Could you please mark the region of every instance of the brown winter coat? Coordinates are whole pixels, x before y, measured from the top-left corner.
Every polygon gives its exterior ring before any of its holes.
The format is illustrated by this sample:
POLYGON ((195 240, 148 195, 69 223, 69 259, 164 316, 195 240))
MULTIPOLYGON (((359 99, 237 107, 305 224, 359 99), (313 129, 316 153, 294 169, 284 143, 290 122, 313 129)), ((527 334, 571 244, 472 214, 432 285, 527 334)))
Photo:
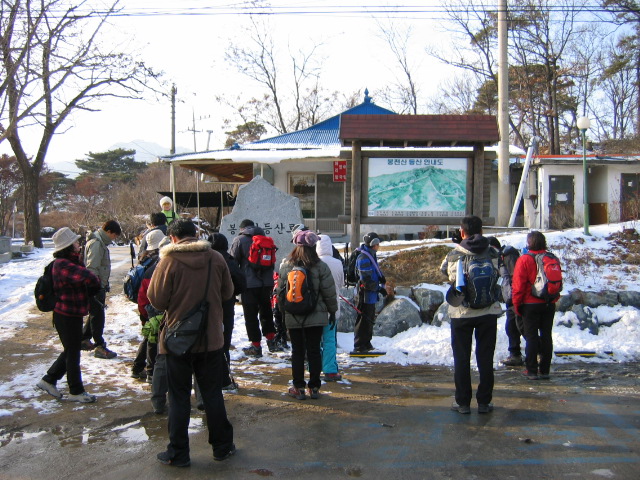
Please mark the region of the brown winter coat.
MULTIPOLYGON (((209 311, 206 351, 213 351, 223 348, 222 301, 230 299, 233 295, 234 288, 227 264, 221 254, 211 249, 211 245, 205 241, 198 241, 194 238, 185 238, 176 243, 169 244, 160 250, 160 260, 153 274, 147 293, 150 302, 156 309, 166 311, 166 326, 172 326, 204 298, 204 291, 207 281, 206 276, 211 262, 211 274, 208 293, 209 311)), ((161 333, 159 341, 159 354, 167 354, 164 344, 165 327, 161 333)), ((192 351, 196 353, 205 351, 204 341, 196 343, 192 351)))

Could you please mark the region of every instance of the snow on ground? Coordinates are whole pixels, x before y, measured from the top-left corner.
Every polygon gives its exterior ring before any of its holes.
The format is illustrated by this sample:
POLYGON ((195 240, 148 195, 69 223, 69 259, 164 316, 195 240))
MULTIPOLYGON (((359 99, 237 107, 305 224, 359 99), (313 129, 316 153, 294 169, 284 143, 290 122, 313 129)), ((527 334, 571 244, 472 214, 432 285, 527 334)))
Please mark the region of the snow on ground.
MULTIPOLYGON (((114 361, 97 359, 83 351, 81 363, 84 380, 91 394, 118 397, 125 403, 130 396, 148 395, 148 386, 128 376, 140 337, 140 325, 135 306, 122 295, 114 295, 108 302, 105 336, 109 347, 119 355, 114 361)), ((575 325, 571 328, 555 325, 553 332, 554 350, 593 350, 599 355, 591 358, 554 358, 554 364, 572 361, 596 362, 637 361, 640 357, 636 351, 640 340, 640 312, 634 308, 618 305, 614 307, 602 306, 594 310, 599 318, 605 321, 621 319, 611 327, 601 327, 599 335, 595 336, 575 325), (612 350, 612 357, 605 353, 612 350)), ((426 324, 401 333, 392 338, 374 337, 372 345, 388 354, 380 358, 354 359, 347 356, 353 345, 353 333, 338 333, 338 359, 342 368, 356 368, 364 363, 389 362, 405 365, 453 365, 448 325, 437 327, 426 324)), ((52 257, 50 248, 38 249, 26 259, 0 265, 0 342, 9 341, 19 329, 27 327, 27 321, 33 314, 33 290, 36 280, 52 257)), ((62 408, 60 403, 34 389, 34 385, 54 360, 54 356, 34 354, 32 360, 23 356, 12 361, 16 366, 15 376, 0 386, 0 416, 13 414, 23 408, 25 399, 38 410, 46 412, 62 408)), ((248 344, 241 307, 237 304, 233 342, 236 348, 230 352, 237 381, 250 381, 255 384, 269 381, 261 375, 264 366, 289 369, 288 353, 269 354, 263 342, 264 356, 258 360, 245 357, 241 349, 248 344)), ((584 255, 605 258, 612 245, 604 238, 623 229, 623 224, 591 227, 592 236, 583 241, 582 229, 545 233, 550 249, 559 254, 584 255)), ((565 293, 577 287, 585 290, 624 289, 637 290, 638 267, 626 265, 609 265, 575 276, 575 281, 565 277, 565 293)), ((501 368, 500 361, 508 354, 503 315, 498 322, 498 337, 494 361, 496 368, 501 368)), ((525 246, 526 233, 498 234, 501 242, 521 249, 525 246)), ((383 244, 421 247, 426 241, 395 241, 383 244)), ((53 335, 41 343, 60 350, 59 341, 52 328, 53 335)), ((557 312, 556 324, 575 314, 557 312)), ((446 290, 446 286, 422 284, 426 288, 446 290)), ((113 288, 120 288, 119 279, 112 279, 113 288)), ((60 382, 61 391, 66 392, 66 383, 60 382)), ((393 250, 383 255, 393 255, 393 250)))

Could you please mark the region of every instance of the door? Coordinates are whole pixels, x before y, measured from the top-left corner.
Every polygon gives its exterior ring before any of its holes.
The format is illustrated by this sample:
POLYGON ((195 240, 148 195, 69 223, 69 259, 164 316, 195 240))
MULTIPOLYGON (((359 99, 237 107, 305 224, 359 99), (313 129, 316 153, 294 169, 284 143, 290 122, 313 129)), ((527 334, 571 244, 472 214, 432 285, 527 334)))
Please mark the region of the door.
POLYGON ((639 203, 640 195, 639 183, 640 178, 640 174, 633 173, 621 174, 621 186, 620 190, 621 194, 620 203, 621 207, 620 216, 621 221, 635 220, 640 218, 640 207, 639 203))
POLYGON ((549 177, 549 227, 552 229, 559 229, 570 228, 574 226, 574 176, 570 175, 558 175, 549 177))
POLYGON ((345 232, 345 226, 338 222, 338 216, 344 214, 345 190, 345 182, 333 182, 333 173, 325 174, 317 174, 311 173, 297 174, 291 173, 289 177, 289 193, 299 198, 304 222, 310 229, 323 233, 329 233, 336 234, 345 232))

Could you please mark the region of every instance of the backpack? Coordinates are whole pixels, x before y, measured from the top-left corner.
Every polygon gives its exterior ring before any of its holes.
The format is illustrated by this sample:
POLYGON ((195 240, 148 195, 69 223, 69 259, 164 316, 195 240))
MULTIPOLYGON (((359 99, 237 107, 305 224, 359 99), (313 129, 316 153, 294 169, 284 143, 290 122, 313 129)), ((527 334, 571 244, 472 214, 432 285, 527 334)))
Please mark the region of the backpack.
POLYGON ((362 252, 357 248, 352 251, 352 252, 348 259, 346 270, 345 280, 346 285, 355 285, 359 279, 359 275, 357 271, 356 265, 358 256, 362 252))
POLYGON ((466 255, 464 259, 465 285, 465 299, 462 305, 474 309, 481 309, 486 308, 499 301, 500 297, 500 289, 498 284, 499 274, 497 269, 494 265, 490 255, 466 255))
POLYGON ((511 246, 507 246, 502 250, 500 258, 499 271, 502 282, 501 283, 502 297, 504 302, 508 305, 512 305, 512 278, 516 262, 520 255, 520 252, 515 248, 511 246))
POLYGON ((549 252, 545 252, 538 254, 528 253, 535 261, 537 269, 536 278, 531 292, 534 297, 545 300, 548 304, 560 297, 560 293, 562 290, 562 272, 559 260, 555 255, 549 252))
POLYGON ((286 279, 285 290, 283 301, 283 307, 286 312, 295 315, 309 315, 315 308, 317 303, 317 299, 308 270, 300 266, 295 266, 288 274, 286 279))
POLYGON ((155 258, 151 257, 147 257, 143 262, 131 268, 126 275, 124 279, 123 288, 124 293, 129 300, 137 304, 139 290, 145 273, 148 267, 154 262, 155 258))
POLYGON ((57 296, 54 290, 54 282, 52 273, 52 269, 55 259, 45 267, 43 275, 39 277, 36 283, 34 291, 35 300, 37 308, 42 312, 50 312, 54 310, 57 300, 57 296))
POLYGON ((260 270, 267 270, 273 268, 276 262, 276 258, 275 253, 277 248, 272 237, 261 235, 254 235, 252 238, 252 242, 249 250, 248 261, 253 268, 260 270))

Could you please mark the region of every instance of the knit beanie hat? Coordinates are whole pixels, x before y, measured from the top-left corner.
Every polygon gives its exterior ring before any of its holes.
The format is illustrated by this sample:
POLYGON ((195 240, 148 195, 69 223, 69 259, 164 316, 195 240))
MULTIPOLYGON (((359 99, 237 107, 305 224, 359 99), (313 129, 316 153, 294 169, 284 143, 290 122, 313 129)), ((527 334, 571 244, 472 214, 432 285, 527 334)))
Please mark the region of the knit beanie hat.
POLYGON ((292 236, 291 242, 294 242, 294 240, 296 236, 299 232, 308 230, 308 226, 307 228, 304 224, 295 224, 291 232, 292 236))
POLYGON ((374 247, 374 246, 379 244, 381 241, 380 237, 374 232, 371 232, 364 235, 363 240, 366 245, 370 247, 374 247))
POLYGON ((316 243, 318 242, 319 238, 314 232, 308 230, 304 230, 297 233, 294 239, 294 244, 300 246, 315 247, 316 243))
POLYGON ((224 234, 220 233, 214 233, 208 237, 213 249, 217 251, 227 251, 229 247, 228 246, 228 240, 224 234))
POLYGON ((162 198, 161 197, 159 204, 160 202, 161 209, 165 203, 169 203, 171 207, 172 205, 173 207, 173 202, 170 197, 166 196, 162 198))
POLYGON ((252 220, 248 219, 245 219, 241 221, 240 226, 239 228, 242 229, 248 227, 256 226, 252 220))
POLYGON ((148 233, 145 237, 147 244, 147 250, 154 250, 159 248, 160 244, 164 239, 165 237, 164 233, 160 230, 156 229, 148 233))

